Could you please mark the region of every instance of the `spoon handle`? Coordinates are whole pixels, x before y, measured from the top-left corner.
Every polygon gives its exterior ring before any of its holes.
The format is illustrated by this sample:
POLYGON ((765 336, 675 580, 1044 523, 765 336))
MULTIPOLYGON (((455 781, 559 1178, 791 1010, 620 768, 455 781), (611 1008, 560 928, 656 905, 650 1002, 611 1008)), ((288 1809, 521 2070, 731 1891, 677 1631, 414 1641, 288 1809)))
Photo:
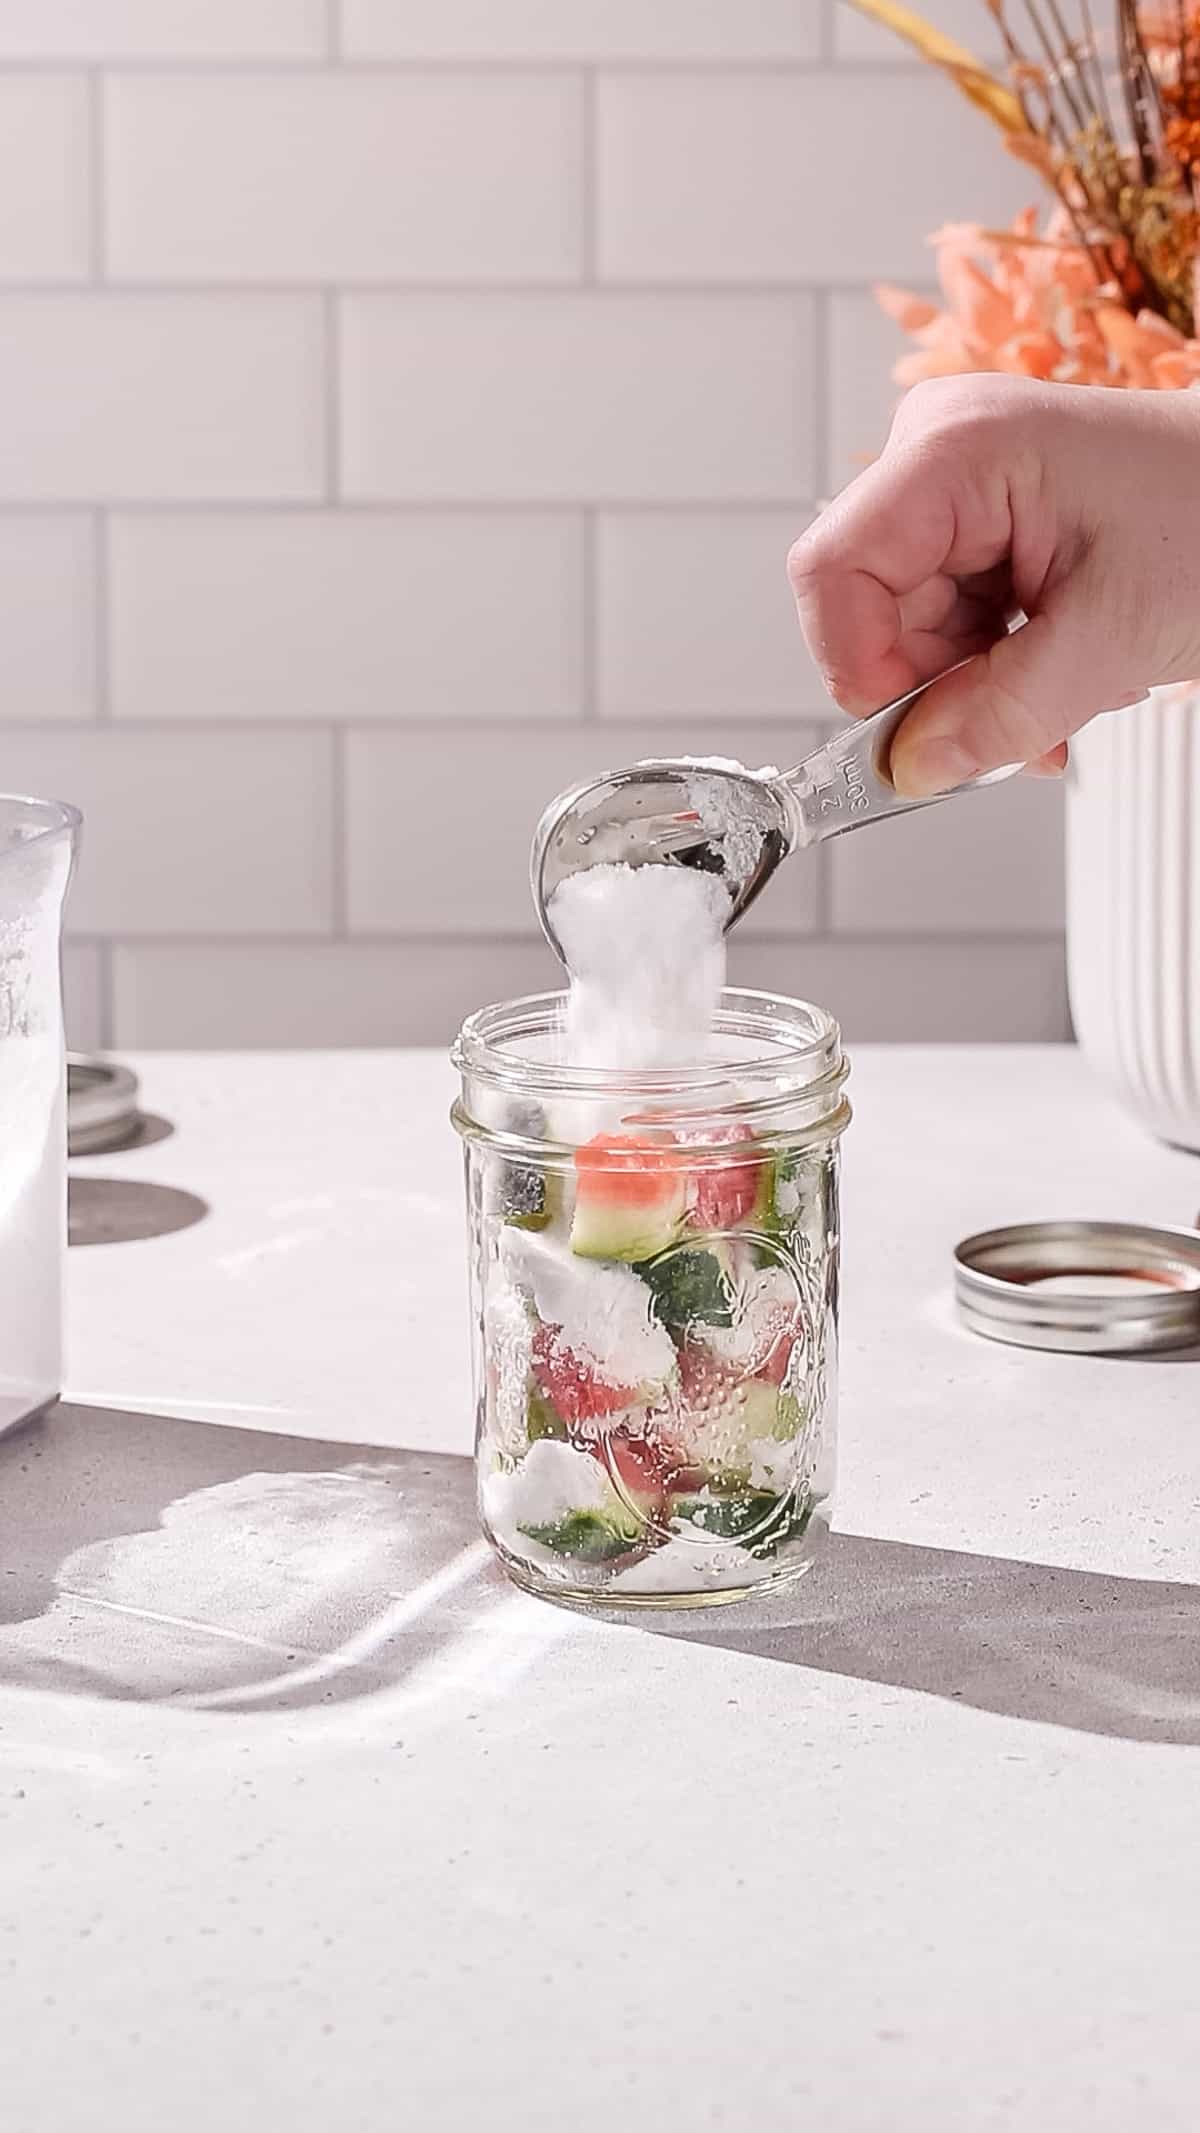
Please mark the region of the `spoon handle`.
POLYGON ((777 781, 787 791, 797 826, 795 843, 809 845, 892 816, 902 814, 1008 779, 1023 766, 1011 765, 972 780, 950 792, 918 799, 903 797, 892 786, 888 769, 892 740, 909 709, 936 683, 970 662, 963 661, 924 682, 864 720, 852 722, 777 781))

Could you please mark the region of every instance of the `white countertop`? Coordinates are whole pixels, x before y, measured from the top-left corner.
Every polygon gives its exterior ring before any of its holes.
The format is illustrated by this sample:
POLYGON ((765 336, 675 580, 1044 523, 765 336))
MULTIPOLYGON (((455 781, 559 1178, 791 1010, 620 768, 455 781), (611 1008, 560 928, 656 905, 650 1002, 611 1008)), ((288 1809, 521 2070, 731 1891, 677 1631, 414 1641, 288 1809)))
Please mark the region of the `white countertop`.
POLYGON ((70 1405, 0 1446, 0 2107, 10 2133, 376 2132, 695 2133, 818 2126, 824 2133, 1193 2131, 1200 2057, 1200 1366, 1039 1356, 982 1342, 956 1326, 949 1301, 949 1251, 968 1229, 1040 1215, 1104 1214, 1187 1224, 1200 1208, 1200 1161, 1156 1147, 1109 1106, 1069 1049, 962 1049, 860 1053, 846 1162, 841 1474, 833 1544, 812 1577, 775 1605, 623 1626, 586 1621, 517 1594, 493 1571, 473 1525, 458 1149, 445 1120, 452 1075, 434 1054, 143 1059, 145 1101, 177 1130, 132 1152, 77 1164, 76 1222, 89 1234, 204 1218, 158 1236, 72 1251, 70 1405))

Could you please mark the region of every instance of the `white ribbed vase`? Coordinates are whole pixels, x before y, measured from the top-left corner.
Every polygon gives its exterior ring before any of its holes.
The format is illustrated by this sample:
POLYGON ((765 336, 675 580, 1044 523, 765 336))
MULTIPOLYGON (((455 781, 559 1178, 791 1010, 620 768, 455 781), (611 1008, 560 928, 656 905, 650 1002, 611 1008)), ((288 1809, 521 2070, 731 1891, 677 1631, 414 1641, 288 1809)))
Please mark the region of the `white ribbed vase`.
POLYGON ((1131 1112, 1162 1140, 1200 1151, 1200 685, 1191 693, 1156 692, 1153 702, 1097 719, 1073 740, 1067 815, 1068 958, 1071 1007, 1078 1040, 1087 1059, 1131 1112))

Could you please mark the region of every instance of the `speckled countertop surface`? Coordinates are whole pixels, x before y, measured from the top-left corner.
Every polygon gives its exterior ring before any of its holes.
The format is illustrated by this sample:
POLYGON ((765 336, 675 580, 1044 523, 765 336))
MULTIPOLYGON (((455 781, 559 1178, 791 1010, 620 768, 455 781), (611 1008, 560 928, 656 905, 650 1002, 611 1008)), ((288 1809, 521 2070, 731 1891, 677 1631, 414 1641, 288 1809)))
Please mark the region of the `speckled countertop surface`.
POLYGON ((948 1253, 967 1229, 1027 1216, 1108 1213, 1182 1224, 1200 1210, 1200 1161, 1155 1147, 1114 1111, 1067 1048, 863 1052, 848 1143, 840 1529, 818 1570, 768 1617, 745 1609, 631 1627, 586 1622, 516 1594, 492 1570, 473 1528, 458 1151, 445 1121, 452 1077, 433 1054, 141 1060, 147 1106, 175 1126, 133 1151, 76 1165, 69 1402, 44 1424, 0 1442, 0 2097, 10 2133, 518 2129, 674 2133, 802 2126, 929 2133, 1193 2131, 1200 2071, 1200 1369, 1195 1361, 1128 1363, 1031 1355, 974 1340, 952 1320, 948 1253))

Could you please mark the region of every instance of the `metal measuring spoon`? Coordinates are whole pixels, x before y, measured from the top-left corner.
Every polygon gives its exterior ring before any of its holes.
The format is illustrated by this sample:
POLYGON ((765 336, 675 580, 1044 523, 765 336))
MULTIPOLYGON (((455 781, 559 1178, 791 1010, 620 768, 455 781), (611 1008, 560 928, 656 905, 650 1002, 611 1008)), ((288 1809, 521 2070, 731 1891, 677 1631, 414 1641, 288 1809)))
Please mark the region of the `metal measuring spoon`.
MULTIPOLYGON (((943 674, 921 684, 865 720, 853 722, 788 772, 772 774, 677 758, 644 762, 581 784, 562 793, 545 811, 532 842, 531 879, 535 908, 550 945, 564 959, 548 915, 555 889, 569 876, 599 863, 671 863, 691 866, 720 876, 731 897, 730 926, 746 911, 791 851, 955 795, 950 793, 916 799, 901 797, 891 784, 888 767, 893 736, 908 710, 943 674)), ((1007 779, 1022 766, 1012 765, 953 789, 958 794, 1007 779)))

